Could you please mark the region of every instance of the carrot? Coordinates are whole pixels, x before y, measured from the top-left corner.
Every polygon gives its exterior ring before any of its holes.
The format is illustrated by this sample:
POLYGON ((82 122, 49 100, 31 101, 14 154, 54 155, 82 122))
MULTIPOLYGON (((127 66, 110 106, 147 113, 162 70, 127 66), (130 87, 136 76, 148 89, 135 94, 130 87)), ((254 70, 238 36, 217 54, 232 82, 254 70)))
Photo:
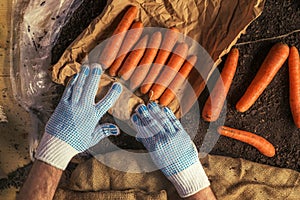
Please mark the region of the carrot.
POLYGON ((299 128, 300 128, 300 69, 299 52, 297 48, 293 46, 290 48, 290 52, 288 60, 289 70, 289 74, 290 100, 290 106, 295 125, 299 128))
POLYGON ((161 43, 162 38, 162 34, 159 32, 155 32, 151 37, 148 45, 144 55, 138 66, 134 72, 130 79, 130 89, 133 90, 137 88, 142 82, 145 78, 149 70, 154 59, 157 54, 159 47, 161 43))
POLYGON ((273 145, 268 141, 262 137, 250 132, 236 129, 224 126, 219 126, 218 129, 219 134, 224 136, 232 138, 248 144, 251 145, 257 149, 264 155, 268 157, 273 157, 275 154, 275 149, 273 145))
POLYGON ((178 39, 179 35, 178 33, 179 31, 177 28, 173 27, 166 31, 166 32, 159 51, 154 63, 151 68, 150 71, 143 82, 141 89, 140 87, 141 93, 146 94, 150 89, 155 80, 158 76, 163 66, 167 60, 174 46, 178 39))
POLYGON ((159 102, 162 106, 166 106, 175 98, 176 94, 180 89, 180 88, 184 82, 187 78, 190 72, 196 63, 197 61, 197 56, 193 55, 187 59, 179 71, 179 72, 168 87, 164 92, 161 97, 160 96, 159 102))
POLYGON ((115 59, 118 52, 125 36, 124 32, 126 32, 129 28, 136 17, 138 10, 139 9, 135 6, 131 6, 125 14, 122 19, 113 33, 113 37, 110 38, 104 48, 100 56, 99 61, 103 66, 104 69, 109 68, 115 59))
POLYGON ((190 110, 197 101, 197 100, 200 95, 204 90, 206 85, 206 80, 210 73, 212 68, 213 68, 214 64, 213 60, 208 59, 204 57, 204 63, 206 63, 200 67, 202 68, 196 67, 194 67, 191 72, 189 76, 189 83, 191 84, 191 88, 193 89, 189 89, 185 90, 183 94, 184 98, 184 104, 181 105, 182 116, 190 110))
POLYGON ((143 30, 143 26, 142 22, 138 22, 140 21, 133 23, 131 27, 129 32, 126 35, 123 42, 121 47, 117 55, 115 60, 109 69, 109 75, 114 76, 116 76, 119 69, 127 54, 136 42, 137 42, 141 35, 143 30))
POLYGON ((137 66, 144 53, 148 40, 148 35, 145 35, 137 44, 134 49, 130 53, 121 67, 118 73, 118 76, 125 80, 128 80, 137 66))
POLYGON ((281 43, 277 43, 272 47, 267 56, 263 62, 260 68, 255 77, 248 88, 247 89, 245 93, 238 102, 236 106, 236 109, 240 112, 244 112, 248 110, 254 103, 263 92, 265 89, 270 83, 278 71, 282 66, 286 60, 289 54, 289 49, 288 45, 281 43))
POLYGON ((179 70, 183 64, 186 58, 188 51, 188 45, 185 43, 179 43, 172 54, 172 55, 170 59, 155 82, 155 83, 151 88, 149 98, 150 96, 150 100, 155 100, 159 98, 174 78, 179 70))
POLYGON ((228 56, 225 62, 224 67, 221 74, 214 87, 210 95, 205 104, 202 112, 202 116, 205 121, 209 121, 209 122, 217 120, 221 112, 228 92, 234 76, 237 67, 239 54, 239 50, 237 48, 233 48, 228 55, 228 56))
POLYGON ((189 81, 192 87, 192 89, 185 90, 183 95, 185 99, 185 100, 184 104, 181 105, 182 115, 182 116, 190 110, 197 100, 198 98, 205 88, 206 84, 206 82, 203 78, 201 74, 197 73, 197 70, 193 70, 196 68, 193 68, 190 74, 189 81), (199 77, 195 78, 195 74, 199 75, 197 76, 199 77))

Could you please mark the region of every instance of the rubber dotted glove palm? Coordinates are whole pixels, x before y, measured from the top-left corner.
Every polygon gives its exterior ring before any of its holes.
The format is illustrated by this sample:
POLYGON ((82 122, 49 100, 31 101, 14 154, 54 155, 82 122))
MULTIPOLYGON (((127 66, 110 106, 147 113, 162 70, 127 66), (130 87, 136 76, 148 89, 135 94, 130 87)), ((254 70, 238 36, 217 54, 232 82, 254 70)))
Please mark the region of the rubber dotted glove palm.
POLYGON ((102 100, 95 104, 95 97, 99 84, 102 71, 101 66, 97 64, 93 64, 90 70, 89 66, 82 66, 81 70, 78 75, 75 75, 66 88, 60 101, 53 114, 46 125, 45 132, 37 149, 36 158, 60 169, 64 170, 73 156, 88 149, 98 143, 102 139, 110 135, 116 135, 120 133, 118 127, 112 124, 99 124, 99 120, 112 106, 118 98, 122 91, 122 86, 118 83, 114 83, 108 93, 102 100))
POLYGON ((136 113, 132 117, 132 121, 137 131, 137 140, 143 143, 143 144, 149 152, 153 161, 173 184, 181 197, 188 197, 209 186, 210 184, 201 164, 198 157, 198 152, 192 140, 182 126, 180 122, 169 108, 160 108, 156 103, 152 102, 146 107, 145 105, 141 105, 136 109, 136 113))

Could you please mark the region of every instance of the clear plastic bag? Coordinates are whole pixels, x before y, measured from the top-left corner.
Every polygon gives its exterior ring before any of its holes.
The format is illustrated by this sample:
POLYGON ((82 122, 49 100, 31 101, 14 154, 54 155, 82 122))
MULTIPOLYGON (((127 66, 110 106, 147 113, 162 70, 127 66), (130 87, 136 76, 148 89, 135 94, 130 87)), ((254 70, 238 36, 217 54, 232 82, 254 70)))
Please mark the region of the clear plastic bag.
POLYGON ((69 16, 82 4, 83 0, 60 0, 56 1, 48 0, 14 0, 13 3, 11 39, 12 48, 11 57, 11 81, 14 95, 23 108, 30 112, 33 128, 29 136, 30 155, 32 159, 45 124, 54 108, 53 102, 58 102, 53 100, 58 99, 62 93, 57 92, 62 88, 51 81, 49 70, 51 59, 51 49, 59 37, 63 26, 67 23, 70 18, 69 16))

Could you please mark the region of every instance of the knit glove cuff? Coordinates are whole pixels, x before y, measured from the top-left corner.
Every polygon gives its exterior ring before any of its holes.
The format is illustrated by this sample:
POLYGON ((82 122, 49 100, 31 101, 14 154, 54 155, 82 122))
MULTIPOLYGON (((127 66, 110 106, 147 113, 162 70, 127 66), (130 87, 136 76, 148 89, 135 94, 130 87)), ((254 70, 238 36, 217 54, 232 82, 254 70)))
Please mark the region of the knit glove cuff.
POLYGON ((75 155, 79 153, 79 152, 67 143, 52 135, 45 132, 38 147, 35 157, 35 158, 51 165, 59 169, 64 170, 65 170, 67 166, 70 161, 75 155))
POLYGON ((200 162, 198 161, 184 170, 176 174, 167 177, 173 184, 175 187, 179 195, 183 198, 185 198, 191 196, 195 194, 201 190, 211 185, 206 174, 200 162))

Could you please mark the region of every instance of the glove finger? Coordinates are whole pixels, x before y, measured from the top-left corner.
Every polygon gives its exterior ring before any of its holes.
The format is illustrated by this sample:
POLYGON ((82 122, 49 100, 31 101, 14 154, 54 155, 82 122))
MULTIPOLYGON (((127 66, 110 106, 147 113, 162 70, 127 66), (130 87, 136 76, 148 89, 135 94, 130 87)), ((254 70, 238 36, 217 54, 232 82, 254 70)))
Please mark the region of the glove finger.
POLYGON ((100 65, 96 63, 95 63, 91 65, 91 72, 85 84, 85 88, 83 92, 82 97, 84 101, 88 101, 90 103, 94 103, 96 94, 98 89, 101 76, 102 73, 102 69, 100 65))
POLYGON ((131 120, 131 121, 135 128, 137 132, 136 137, 136 138, 139 142, 143 142, 139 139, 141 138, 144 138, 149 137, 145 131, 144 131, 142 122, 141 121, 137 114, 136 113, 132 115, 131 120))
POLYGON ((96 104, 96 108, 98 111, 101 118, 113 105, 119 97, 122 92, 122 88, 121 84, 116 82, 117 83, 114 83, 108 92, 105 97, 96 104))
POLYGON ((74 88, 72 96, 72 101, 73 103, 77 103, 79 100, 81 96, 82 92, 85 82, 86 79, 89 73, 89 71, 90 71, 88 66, 85 65, 81 67, 81 71, 80 71, 76 82, 74 88))
POLYGON ((174 114, 168 107, 164 107, 163 110, 166 115, 169 119, 170 121, 174 126, 175 127, 180 130, 180 129, 184 129, 183 128, 180 122, 176 117, 174 114))
POLYGON ((141 121, 141 120, 138 116, 137 114, 133 114, 131 118, 131 120, 133 124, 136 129, 137 133, 136 136, 136 140, 143 143, 144 139, 151 137, 151 131, 150 134, 148 134, 149 132, 149 130, 147 131, 144 130, 144 126, 141 121))
POLYGON ((146 137, 150 137, 159 133, 165 132, 164 131, 164 129, 159 122, 152 117, 149 112, 147 107, 143 104, 140 104, 136 109, 137 116, 140 118, 142 124, 141 128, 144 130, 142 131, 148 133, 148 136, 146 137))
POLYGON ((111 135, 115 135, 115 136, 120 134, 120 130, 119 129, 116 125, 109 123, 103 123, 105 124, 98 125, 95 129, 92 136, 91 145, 90 145, 91 147, 95 145, 101 140, 111 135))
POLYGON ((67 85, 62 96, 62 100, 67 101, 71 98, 74 86, 74 85, 76 82, 78 76, 76 73, 71 79, 67 85))
POLYGON ((152 102, 148 104, 149 111, 151 115, 151 116, 155 118, 157 122, 159 122, 168 133, 175 133, 176 131, 174 127, 174 126, 166 115, 161 109, 156 102, 152 102))

